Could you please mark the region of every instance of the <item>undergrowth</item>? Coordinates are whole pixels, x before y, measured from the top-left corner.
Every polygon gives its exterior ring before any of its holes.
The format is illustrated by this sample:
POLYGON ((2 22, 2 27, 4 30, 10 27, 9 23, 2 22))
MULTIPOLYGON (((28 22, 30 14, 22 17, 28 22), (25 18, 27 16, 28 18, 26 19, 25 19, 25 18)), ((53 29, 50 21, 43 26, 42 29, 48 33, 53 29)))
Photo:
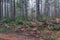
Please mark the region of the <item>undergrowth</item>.
MULTIPOLYGON (((21 17, 17 17, 14 22, 13 20, 12 22, 12 19, 8 17, 1 19, 0 22, 2 24, 7 23, 5 24, 11 25, 15 24, 16 25, 23 25, 24 21, 26 26, 27 24, 31 29, 33 27, 31 23, 32 22, 33 22, 30 18, 27 22, 24 17, 20 16, 21 17)), ((50 16, 50 18, 43 16, 41 16, 40 19, 40 21, 34 21, 37 22, 46 22, 48 20, 55 20, 55 18, 51 18, 50 16)), ((0 33, 7 33, 11 31, 11 28, 2 28, 1 30, 0 28, 0 33)), ((59 31, 60 29, 58 26, 60 25, 55 24, 48 30, 53 30, 51 31, 55 30, 59 31)), ((43 26, 37 26, 39 25, 35 26, 37 29, 38 30, 43 29, 45 29, 41 27, 43 26)), ((16 26, 16 28, 17 28, 17 27, 16 26)))

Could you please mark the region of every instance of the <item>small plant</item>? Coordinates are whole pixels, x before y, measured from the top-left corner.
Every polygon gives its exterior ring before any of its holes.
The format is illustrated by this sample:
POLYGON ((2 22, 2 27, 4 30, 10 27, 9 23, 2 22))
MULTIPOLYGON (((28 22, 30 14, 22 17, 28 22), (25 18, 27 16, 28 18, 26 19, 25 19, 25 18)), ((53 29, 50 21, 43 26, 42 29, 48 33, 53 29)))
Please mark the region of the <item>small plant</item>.
POLYGON ((47 21, 47 17, 42 15, 41 17, 40 15, 40 21, 42 22, 46 22, 47 21))
POLYGON ((56 24, 49 29, 51 30, 55 30, 59 31, 60 29, 59 25, 57 24, 56 24))
POLYGON ((11 29, 9 28, 2 28, 1 30, 0 28, 0 33, 7 33, 11 32, 11 29))
POLYGON ((0 22, 1 23, 10 23, 12 21, 11 18, 7 17, 5 18, 3 18, 0 22))
POLYGON ((50 20, 55 20, 55 18, 51 17, 47 18, 50 20))
POLYGON ((37 30, 41 30, 42 29, 41 26, 36 26, 37 30))
POLYGON ((23 17, 18 17, 17 19, 16 17, 15 23, 17 24, 21 24, 22 26, 24 19, 23 17))
POLYGON ((32 28, 32 26, 31 22, 26 22, 27 25, 31 28, 32 28))

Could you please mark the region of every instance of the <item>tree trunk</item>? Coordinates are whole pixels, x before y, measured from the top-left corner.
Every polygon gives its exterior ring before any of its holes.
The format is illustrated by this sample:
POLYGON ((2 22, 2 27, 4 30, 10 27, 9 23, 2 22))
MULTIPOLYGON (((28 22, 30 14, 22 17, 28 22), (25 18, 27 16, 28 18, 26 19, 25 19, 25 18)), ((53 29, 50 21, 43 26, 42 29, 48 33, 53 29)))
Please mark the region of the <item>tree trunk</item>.
POLYGON ((26 21, 28 19, 28 15, 27 6, 27 1, 29 0, 24 0, 24 4, 23 2, 24 6, 24 15, 26 21))
POLYGON ((55 6, 54 4, 55 8, 55 17, 57 17, 57 0, 55 0, 54 2, 55 6))
POLYGON ((2 0, 1 9, 1 15, 3 19, 3 0, 2 0))
POLYGON ((16 14, 15 9, 15 0, 13 2, 14 7, 13 5, 13 7, 14 11, 13 9, 13 20, 15 20, 15 12, 16 14))
POLYGON ((10 6, 11 12, 11 19, 14 20, 15 20, 15 0, 12 1, 12 0, 10 2, 10 4, 11 8, 10 6))
POLYGON ((40 18, 40 8, 39 4, 40 0, 36 0, 36 19, 39 20, 40 18))
POLYGON ((49 4, 48 0, 45 0, 45 15, 48 16, 49 16, 50 13, 48 12, 50 11, 49 4))
POLYGON ((0 0, 0 20, 1 18, 1 1, 3 0, 0 0))

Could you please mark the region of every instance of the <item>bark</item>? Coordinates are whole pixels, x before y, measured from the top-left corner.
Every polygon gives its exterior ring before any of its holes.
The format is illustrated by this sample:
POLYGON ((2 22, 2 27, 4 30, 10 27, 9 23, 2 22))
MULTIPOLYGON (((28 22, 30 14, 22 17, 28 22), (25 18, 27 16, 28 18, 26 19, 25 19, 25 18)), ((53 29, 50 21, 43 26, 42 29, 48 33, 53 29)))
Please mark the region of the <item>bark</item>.
POLYGON ((10 1, 10 5, 11 17, 12 20, 15 20, 15 0, 12 1, 12 0, 10 1))
POLYGON ((2 9, 1 13, 2 18, 3 16, 3 0, 2 0, 1 11, 2 9))
POLYGON ((16 14, 15 9, 15 0, 13 2, 14 7, 13 5, 13 7, 14 11, 13 9, 13 20, 15 20, 15 12, 16 14))
POLYGON ((55 6, 54 4, 55 8, 55 17, 57 17, 57 8, 56 10, 57 6, 57 0, 54 1, 55 6))
POLYGON ((22 16, 24 17, 24 1, 22 0, 22 10, 21 8, 22 12, 22 16))
POLYGON ((27 6, 27 0, 23 0, 24 2, 23 1, 24 7, 24 15, 26 21, 28 19, 28 15, 27 6))
POLYGON ((39 20, 40 18, 40 8, 39 4, 40 0, 36 0, 36 19, 39 20))
POLYGON ((49 16, 49 10, 50 12, 49 4, 48 0, 45 0, 45 15, 48 16, 49 16))
POLYGON ((0 0, 0 20, 1 18, 1 1, 3 0, 0 0))
POLYGON ((7 6, 7 17, 9 17, 8 7, 8 3, 9 1, 8 0, 6 1, 7 5, 6 8, 7 6))

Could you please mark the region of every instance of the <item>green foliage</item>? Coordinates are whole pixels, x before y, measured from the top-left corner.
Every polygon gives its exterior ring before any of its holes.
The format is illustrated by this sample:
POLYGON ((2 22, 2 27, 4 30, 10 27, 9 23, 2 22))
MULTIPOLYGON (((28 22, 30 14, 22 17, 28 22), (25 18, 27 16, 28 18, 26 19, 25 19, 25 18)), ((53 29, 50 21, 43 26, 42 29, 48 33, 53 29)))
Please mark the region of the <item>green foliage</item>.
POLYGON ((32 26, 31 22, 26 22, 27 25, 31 28, 32 28, 32 26))
POLYGON ((59 25, 57 24, 56 24, 49 29, 51 30, 55 30, 59 31, 60 29, 59 25))
POLYGON ((20 17, 22 16, 18 17, 15 19, 15 23, 18 24, 23 24, 24 19, 25 21, 24 17, 20 17))
POLYGON ((11 29, 9 28, 0 28, 0 33, 7 33, 11 32, 11 29))
POLYGON ((28 17, 28 20, 29 22, 32 21, 32 17, 28 17))
POLYGON ((0 23, 10 23, 12 21, 11 18, 7 17, 2 19, 1 18, 0 23))
POLYGON ((17 9, 18 8, 22 8, 22 0, 19 0, 16 4, 17 9))
POLYGON ((42 29, 41 26, 36 26, 37 30, 38 30, 42 29))
POLYGON ((51 17, 47 18, 50 20, 55 20, 55 18, 51 17))
POLYGON ((40 21, 43 22, 47 21, 47 17, 43 15, 41 16, 40 17, 40 21))

